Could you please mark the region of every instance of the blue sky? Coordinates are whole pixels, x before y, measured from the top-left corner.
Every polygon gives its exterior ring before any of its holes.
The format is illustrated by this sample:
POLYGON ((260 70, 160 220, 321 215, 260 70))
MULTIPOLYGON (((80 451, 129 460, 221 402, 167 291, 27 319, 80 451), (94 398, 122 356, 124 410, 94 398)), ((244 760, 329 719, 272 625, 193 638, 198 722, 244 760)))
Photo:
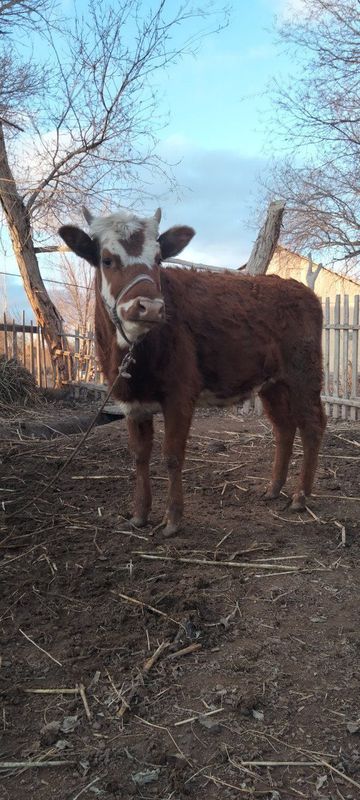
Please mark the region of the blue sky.
MULTIPOLYGON (((275 45, 274 21, 295 10, 301 13, 301 0, 234 0, 229 26, 218 34, 205 39, 196 57, 188 56, 158 75, 156 84, 161 99, 159 116, 168 114, 168 125, 162 130, 159 152, 175 165, 173 170, 179 185, 177 193, 170 193, 165 182, 154 182, 154 208, 149 204, 149 214, 158 204, 163 207, 163 227, 179 223, 191 224, 198 233, 183 255, 186 259, 231 267, 239 266, 246 261, 258 229, 259 193, 259 178, 268 170, 269 156, 266 146, 266 122, 270 109, 268 86, 271 77, 290 70, 289 62, 277 52, 275 45)), ((20 280, 7 277, 6 282, 9 309, 28 308, 20 280)), ((1 262, 9 272, 17 272, 10 246, 6 246, 7 256, 0 256, 1 262)), ((52 267, 46 266, 46 257, 42 256, 41 266, 44 277, 59 277, 54 262, 52 267)), ((64 0, 63 9, 72 7, 69 0, 64 0)), ((4 283, 0 279, 0 291, 4 283)))

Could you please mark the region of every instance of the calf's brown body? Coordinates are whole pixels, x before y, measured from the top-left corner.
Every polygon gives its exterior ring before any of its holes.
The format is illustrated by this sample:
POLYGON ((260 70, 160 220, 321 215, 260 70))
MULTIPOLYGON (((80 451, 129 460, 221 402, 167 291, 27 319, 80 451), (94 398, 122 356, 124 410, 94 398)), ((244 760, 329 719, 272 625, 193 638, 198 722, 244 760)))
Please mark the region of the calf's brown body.
POLYGON ((185 226, 174 227, 159 236, 160 209, 153 218, 141 219, 124 210, 110 217, 95 218, 85 210, 92 237, 71 225, 60 229, 61 236, 76 253, 97 267, 95 326, 98 352, 102 369, 110 385, 117 379, 113 393, 127 418, 130 447, 136 460, 136 480, 133 523, 139 527, 147 523, 151 507, 149 467, 153 438, 153 413, 163 412, 165 433, 164 452, 169 478, 169 484, 165 533, 170 534, 178 530, 183 512, 182 470, 187 439, 194 410, 198 404, 226 406, 244 400, 255 390, 259 393, 266 413, 273 425, 276 446, 272 477, 266 498, 277 498, 286 479, 296 429, 300 432, 304 454, 302 468, 291 506, 298 511, 305 507, 305 498, 311 493, 321 440, 326 423, 320 397, 322 378, 322 313, 320 304, 313 291, 294 280, 284 280, 276 276, 249 277, 229 272, 223 274, 161 267, 159 262, 180 252, 194 234, 194 230, 185 226), (126 369, 127 377, 119 374, 119 368, 129 351, 130 346, 135 360, 126 369))

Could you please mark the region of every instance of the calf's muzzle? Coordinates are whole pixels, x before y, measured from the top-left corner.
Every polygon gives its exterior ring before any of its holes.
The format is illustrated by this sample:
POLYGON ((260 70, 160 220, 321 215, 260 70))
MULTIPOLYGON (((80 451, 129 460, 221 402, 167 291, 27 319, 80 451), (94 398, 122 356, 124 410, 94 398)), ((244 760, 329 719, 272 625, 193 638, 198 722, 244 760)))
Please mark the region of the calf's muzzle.
POLYGON ((159 323, 165 320, 165 307, 163 299, 151 299, 144 297, 136 297, 131 305, 126 304, 128 308, 122 308, 120 304, 121 315, 124 321, 144 323, 159 323))

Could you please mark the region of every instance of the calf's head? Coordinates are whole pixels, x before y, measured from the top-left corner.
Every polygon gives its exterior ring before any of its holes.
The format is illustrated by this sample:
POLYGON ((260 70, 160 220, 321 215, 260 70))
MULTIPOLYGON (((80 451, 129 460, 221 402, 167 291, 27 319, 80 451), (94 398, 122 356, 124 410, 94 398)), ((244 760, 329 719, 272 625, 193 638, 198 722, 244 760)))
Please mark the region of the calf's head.
POLYGON ((160 283, 160 267, 161 261, 176 255, 185 247, 194 235, 194 230, 186 226, 176 226, 159 235, 159 225, 162 211, 158 208, 153 217, 141 218, 124 209, 106 217, 96 217, 83 207, 84 216, 89 226, 89 235, 75 226, 66 225, 59 229, 59 234, 71 250, 98 269, 98 285, 103 302, 116 329, 117 340, 120 347, 125 347, 134 342, 150 330, 153 325, 162 323, 165 318, 165 306, 160 283))

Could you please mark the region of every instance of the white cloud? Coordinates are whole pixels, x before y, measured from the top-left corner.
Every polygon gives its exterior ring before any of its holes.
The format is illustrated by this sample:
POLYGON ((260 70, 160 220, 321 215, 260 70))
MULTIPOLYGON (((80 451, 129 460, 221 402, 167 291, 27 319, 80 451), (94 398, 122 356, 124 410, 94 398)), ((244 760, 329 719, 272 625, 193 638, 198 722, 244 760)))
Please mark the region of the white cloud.
POLYGON ((181 155, 181 162, 173 169, 181 188, 181 195, 170 194, 161 184, 153 186, 154 196, 162 197, 163 227, 175 224, 189 224, 195 228, 196 235, 184 253, 184 258, 209 264, 233 267, 239 266, 246 261, 257 233, 257 222, 250 226, 249 219, 256 200, 258 174, 266 168, 266 160, 259 158, 247 158, 236 152, 225 150, 206 150, 193 145, 189 140, 173 137, 162 142, 161 153, 171 162, 175 162, 181 155))

